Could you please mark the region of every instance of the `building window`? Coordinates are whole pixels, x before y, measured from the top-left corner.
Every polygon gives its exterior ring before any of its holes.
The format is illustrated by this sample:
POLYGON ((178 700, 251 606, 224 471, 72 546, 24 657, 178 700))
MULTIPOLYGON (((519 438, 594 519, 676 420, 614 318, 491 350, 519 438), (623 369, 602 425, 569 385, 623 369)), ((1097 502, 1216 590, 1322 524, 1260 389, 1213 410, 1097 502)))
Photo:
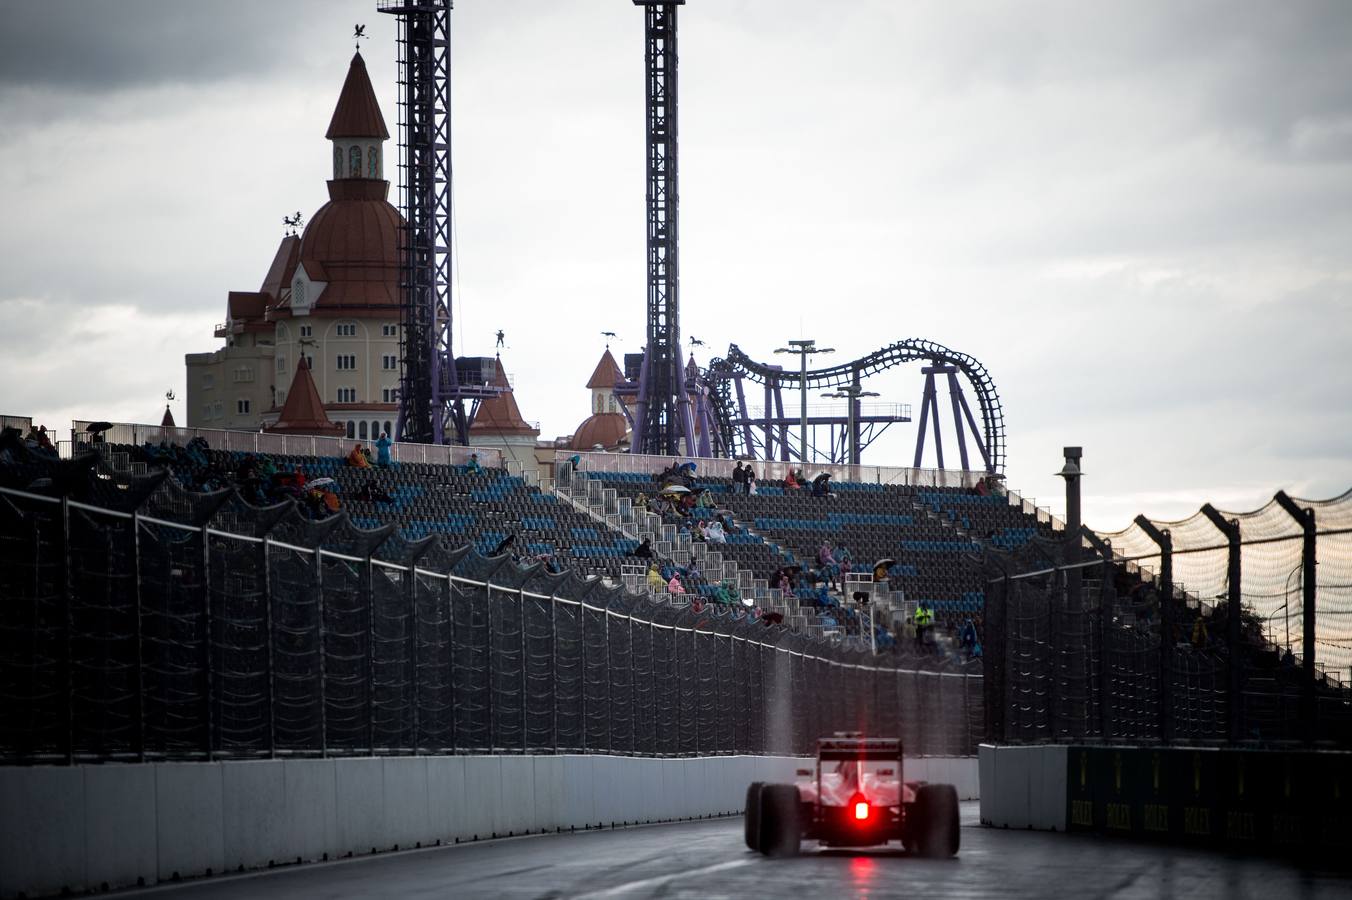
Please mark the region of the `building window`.
POLYGON ((337 355, 337 370, 355 370, 356 366, 356 355, 337 355))
POLYGON ((312 336, 312 326, 307 324, 300 325, 300 336, 303 338, 307 338, 312 336))
POLYGON ((203 418, 208 419, 212 418, 212 404, 206 404, 203 408, 203 418))
POLYGON ((379 170, 378 147, 375 145, 370 145, 367 149, 368 162, 367 173, 367 177, 371 179, 377 179, 379 176, 379 170))
POLYGON ((595 399, 595 412, 600 413, 604 411, 604 398, 598 394, 595 399))
POLYGON ((274 404, 279 407, 284 404, 286 396, 286 391, 276 391, 274 404))
POLYGON ((213 414, 215 417, 219 417, 222 415, 222 411, 223 407, 221 401, 216 401, 213 406, 213 414))
POLYGON ((612 395, 608 400, 608 408, 610 413, 617 413, 617 405, 616 400, 612 395))
POLYGON ((360 178, 362 174, 362 156, 360 146, 353 145, 349 150, 349 177, 360 178))
POLYGON ((254 373, 252 368, 247 366, 236 367, 233 373, 233 379, 235 383, 248 383, 254 381, 254 373))
POLYGON ((398 394, 398 388, 382 388, 382 401, 386 403, 393 403, 397 402, 398 394))
POLYGON ((368 430, 366 421, 359 421, 359 426, 358 435, 360 439, 365 440, 368 438, 368 430))
POLYGON ((300 359, 302 359, 308 369, 313 370, 313 359, 312 355, 306 354, 301 354, 300 359))
POLYGON ((393 337, 397 336, 397 326, 392 324, 384 324, 382 327, 382 337, 393 337))
POLYGON ((340 337, 356 337, 356 327, 355 323, 341 323, 336 326, 336 334, 340 337))
POLYGON ((237 402, 237 414, 243 415, 251 413, 250 412, 251 401, 246 399, 239 399, 237 402))
POLYGON ((283 354, 276 357, 276 371, 280 373, 285 372, 286 368, 286 358, 283 354))
POLYGON ((398 365, 397 357, 393 355, 382 355, 382 368, 388 371, 397 369, 398 365))
POLYGON ((214 374, 205 374, 202 378, 202 389, 209 390, 214 388, 214 374))
POLYGON ((346 421, 347 437, 350 439, 355 438, 355 421, 346 421))
POLYGON ((337 388, 337 402, 342 403, 353 403, 357 402, 356 395, 356 389, 348 387, 337 388))
POLYGON ((384 432, 393 438, 393 431, 392 427, 391 422, 387 420, 384 423, 384 432))
POLYGON ((342 177, 342 172, 343 156, 341 147, 334 145, 334 158, 333 175, 334 179, 338 179, 342 177))

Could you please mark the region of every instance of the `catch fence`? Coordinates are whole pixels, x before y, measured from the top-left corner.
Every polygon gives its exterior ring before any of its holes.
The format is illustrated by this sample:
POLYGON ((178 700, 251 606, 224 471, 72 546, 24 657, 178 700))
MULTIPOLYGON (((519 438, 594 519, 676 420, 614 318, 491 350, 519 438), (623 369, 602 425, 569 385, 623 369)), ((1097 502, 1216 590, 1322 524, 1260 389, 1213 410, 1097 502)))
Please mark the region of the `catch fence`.
MULTIPOLYGON (((1291 568, 1284 557, 1280 568, 1268 564, 1280 542, 1298 570, 1313 572, 1316 547, 1326 547, 1330 573, 1341 575, 1346 534, 1341 528, 1316 533, 1311 515, 1302 520, 1309 530, 1275 537, 1269 532, 1246 545, 1234 520, 1214 514, 1233 540, 1220 545, 1170 540, 1170 530, 1153 530, 1165 549, 1127 557, 1099 536, 1083 531, 1083 541, 1037 541, 1022 563, 994 558, 986 594, 984 663, 988 738, 1010 743, 1076 741, 1227 743, 1322 742, 1352 743, 1352 696, 1345 683, 1307 656, 1302 660, 1278 639, 1284 631, 1272 627, 1272 614, 1256 602, 1269 596, 1264 583, 1253 593, 1242 578, 1250 572, 1270 578, 1291 568), (1203 599, 1172 581, 1176 569, 1198 571, 1201 561, 1175 562, 1192 556, 1220 554, 1222 570, 1203 599), (1141 560, 1158 564, 1163 575, 1140 582, 1141 560)), ((1332 581, 1319 592, 1311 589, 1290 591, 1286 602, 1306 610, 1311 633, 1316 613, 1332 617, 1335 630, 1346 626, 1336 615, 1343 585, 1332 581)))
POLYGON ((407 544, 389 529, 360 532, 339 516, 320 524, 302 519, 291 504, 259 511, 230 493, 195 495, 166 480, 143 486, 99 470, 83 483, 66 468, 28 491, 0 487, 0 760, 8 763, 435 753, 608 753, 665 756, 810 752, 817 736, 836 730, 899 733, 912 754, 972 754, 984 723, 980 672, 935 669, 933 661, 870 654, 735 616, 697 613, 566 574, 552 575, 435 541, 407 544))

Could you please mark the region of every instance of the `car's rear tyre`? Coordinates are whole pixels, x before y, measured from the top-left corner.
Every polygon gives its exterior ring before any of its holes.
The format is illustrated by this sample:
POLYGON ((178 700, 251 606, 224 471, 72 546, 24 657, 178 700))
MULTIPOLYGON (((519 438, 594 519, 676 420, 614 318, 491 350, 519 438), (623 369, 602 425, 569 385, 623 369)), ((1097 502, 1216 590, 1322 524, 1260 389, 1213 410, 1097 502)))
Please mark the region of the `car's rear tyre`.
POLYGON ((769 784, 763 786, 760 792, 759 839, 759 851, 767 856, 776 857, 797 855, 800 846, 801 830, 799 811, 799 794, 796 785, 769 784))
POLYGON ((760 832, 760 815, 761 793, 764 783, 757 781, 750 784, 746 791, 744 807, 744 839, 748 848, 754 851, 759 851, 760 832))
POLYGON ((913 808, 914 820, 909 830, 909 844, 913 846, 918 854, 927 858, 948 858, 958 853, 960 842, 960 822, 956 790, 953 785, 939 784, 929 784, 919 788, 913 808))

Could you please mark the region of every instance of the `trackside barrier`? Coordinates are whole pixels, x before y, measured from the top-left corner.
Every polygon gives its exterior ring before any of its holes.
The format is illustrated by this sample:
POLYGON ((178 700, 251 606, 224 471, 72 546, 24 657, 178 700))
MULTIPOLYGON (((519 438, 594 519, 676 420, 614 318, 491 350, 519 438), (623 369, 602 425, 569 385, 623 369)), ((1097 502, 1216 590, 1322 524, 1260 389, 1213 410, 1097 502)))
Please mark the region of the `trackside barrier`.
POLYGON ((980 745, 981 821, 990 826, 1095 833, 1225 848, 1327 854, 1352 848, 1352 753, 1343 751, 1238 749, 1232 748, 1091 746, 1073 745, 1011 746, 980 745))
POLYGON ((12 767, 0 768, 0 896, 39 895, 136 885, 292 863, 509 836, 740 813, 746 785, 753 781, 791 781, 799 761, 789 757, 733 756, 679 759, 567 754, 563 756, 439 756, 12 767))
MULTIPOLYGON (((671 759, 599 755, 464 755, 0 767, 0 897, 30 896, 129 886, 320 860, 508 836, 676 820, 740 813, 747 785, 752 781, 793 782, 795 768, 814 765, 811 759, 768 756, 729 756, 671 759)), ((907 757, 905 778, 954 783, 963 799, 976 795, 977 783, 975 757, 907 757)))

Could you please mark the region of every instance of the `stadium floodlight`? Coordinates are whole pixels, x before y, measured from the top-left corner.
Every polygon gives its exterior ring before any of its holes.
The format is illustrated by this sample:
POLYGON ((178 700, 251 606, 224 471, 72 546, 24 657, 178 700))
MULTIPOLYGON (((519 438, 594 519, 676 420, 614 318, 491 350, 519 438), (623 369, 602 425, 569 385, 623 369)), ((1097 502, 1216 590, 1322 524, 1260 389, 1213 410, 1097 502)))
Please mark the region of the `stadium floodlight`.
POLYGON ((856 402, 859 398, 880 396, 878 392, 864 391, 858 384, 851 384, 839 388, 836 392, 822 393, 822 398, 839 399, 847 399, 847 451, 847 464, 854 465, 859 465, 861 452, 859 446, 856 422, 856 402))
POLYGON ((812 354, 823 354, 835 352, 834 348, 817 348, 813 339, 789 340, 788 347, 777 348, 774 352, 778 354, 785 353, 794 353, 800 356, 801 416, 800 421, 800 463, 807 465, 807 357, 812 354))

